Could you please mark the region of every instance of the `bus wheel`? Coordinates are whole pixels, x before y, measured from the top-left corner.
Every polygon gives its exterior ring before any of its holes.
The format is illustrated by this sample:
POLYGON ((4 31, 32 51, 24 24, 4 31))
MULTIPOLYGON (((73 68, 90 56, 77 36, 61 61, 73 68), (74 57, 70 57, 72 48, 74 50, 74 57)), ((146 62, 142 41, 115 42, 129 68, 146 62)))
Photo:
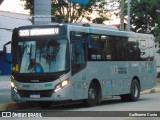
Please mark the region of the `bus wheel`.
POLYGON ((51 101, 39 101, 38 104, 41 108, 45 109, 50 107, 51 106, 53 102, 51 101))
POLYGON ((95 106, 97 101, 97 93, 96 88, 94 84, 95 83, 91 83, 88 90, 88 99, 84 101, 85 105, 89 107, 95 106))
POLYGON ((131 84, 130 94, 120 95, 122 96, 120 96, 123 101, 137 101, 139 99, 140 95, 140 86, 139 82, 135 79, 134 78, 131 84))
POLYGON ((132 82, 131 87, 130 100, 131 101, 137 101, 139 99, 140 95, 140 87, 139 83, 135 78, 132 82))

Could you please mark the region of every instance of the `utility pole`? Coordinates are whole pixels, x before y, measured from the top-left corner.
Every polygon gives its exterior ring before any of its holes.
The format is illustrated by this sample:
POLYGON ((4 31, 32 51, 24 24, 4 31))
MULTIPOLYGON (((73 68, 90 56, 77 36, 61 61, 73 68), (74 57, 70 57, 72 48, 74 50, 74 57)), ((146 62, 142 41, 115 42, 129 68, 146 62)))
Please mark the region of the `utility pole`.
POLYGON ((33 24, 46 24, 51 23, 51 0, 34 0, 34 13, 33 20, 33 24))
POLYGON ((0 5, 1 5, 4 0, 0 0, 0 5))
POLYGON ((128 0, 128 31, 130 31, 130 26, 131 28, 130 21, 130 6, 131 0, 128 0))
POLYGON ((120 21, 120 30, 123 31, 124 31, 124 0, 121 0, 121 5, 120 3, 121 8, 120 21))

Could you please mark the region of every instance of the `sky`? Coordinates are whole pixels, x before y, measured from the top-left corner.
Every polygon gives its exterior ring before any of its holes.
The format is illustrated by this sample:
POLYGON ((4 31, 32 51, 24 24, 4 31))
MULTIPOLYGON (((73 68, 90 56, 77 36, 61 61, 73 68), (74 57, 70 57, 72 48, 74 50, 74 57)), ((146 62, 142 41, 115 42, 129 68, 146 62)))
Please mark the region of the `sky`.
POLYGON ((23 6, 24 4, 25 3, 19 0, 4 0, 2 4, 0 6, 0 10, 5 11, 6 11, 17 13, 28 14, 30 13, 26 10, 24 10, 23 6))

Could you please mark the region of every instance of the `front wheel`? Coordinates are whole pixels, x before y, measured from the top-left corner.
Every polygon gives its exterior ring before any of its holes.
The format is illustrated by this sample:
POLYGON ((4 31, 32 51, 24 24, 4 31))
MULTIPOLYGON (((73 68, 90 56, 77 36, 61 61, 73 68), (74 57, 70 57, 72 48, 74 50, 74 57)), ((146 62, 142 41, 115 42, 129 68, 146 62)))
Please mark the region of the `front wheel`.
POLYGON ((97 91, 95 85, 92 83, 91 83, 88 90, 88 99, 86 100, 84 100, 84 104, 89 107, 95 106, 97 101, 97 91))

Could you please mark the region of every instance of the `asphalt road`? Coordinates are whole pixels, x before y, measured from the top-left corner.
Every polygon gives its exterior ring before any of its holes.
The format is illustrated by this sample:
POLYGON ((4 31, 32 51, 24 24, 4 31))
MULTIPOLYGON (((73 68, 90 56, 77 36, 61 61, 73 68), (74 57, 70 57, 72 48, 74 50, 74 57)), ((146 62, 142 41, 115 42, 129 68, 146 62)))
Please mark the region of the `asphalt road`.
MULTIPOLYGON (((160 115, 160 93, 151 93, 153 94, 149 94, 141 95, 141 96, 140 100, 136 102, 122 102, 119 98, 112 100, 108 100, 101 103, 103 104, 92 107, 87 107, 81 106, 83 105, 79 103, 62 105, 54 105, 50 108, 46 109, 45 110, 40 108, 25 109, 17 110, 20 111, 38 112, 47 113, 45 114, 50 113, 51 117, 53 114, 53 116, 58 114, 61 116, 59 117, 52 117, 46 118, 44 119, 47 120, 98 120, 96 119, 101 120, 159 120, 160 118, 160 117, 139 117, 131 116, 121 117, 121 114, 120 116, 119 112, 123 114, 124 113, 119 111, 124 111, 125 114, 127 110, 127 114, 131 113, 132 114, 136 113, 139 114, 142 112, 146 114, 149 113, 149 114, 152 113, 158 112, 158 115, 160 115), (110 117, 106 117, 105 113, 107 114, 111 114, 114 116, 110 117), (80 117, 74 117, 70 114, 76 114, 80 117), (67 112, 66 114, 62 114, 62 117, 60 113, 65 113, 63 112, 67 112), (89 117, 83 117, 87 115, 85 114, 91 114, 87 116, 89 117), (102 116, 99 116, 98 114, 102 114, 102 116), (97 118, 96 115, 96 113, 97 114, 97 118), (94 112, 97 111, 99 112, 94 112)), ((34 120, 41 120, 45 118, 40 118, 36 119, 34 117, 34 120)), ((14 119, 16 120, 18 118, 14 119)))
MULTIPOLYGON (((160 93, 153 93, 151 94, 145 94, 140 97, 139 101, 135 102, 122 102, 120 98, 118 97, 114 99, 103 101, 102 104, 98 105, 94 107, 85 107, 80 103, 68 104, 64 104, 54 105, 54 104, 49 108, 44 110, 53 111, 160 111, 160 93)), ((43 110, 45 109, 38 108, 35 108, 31 109, 28 110, 43 110)))

